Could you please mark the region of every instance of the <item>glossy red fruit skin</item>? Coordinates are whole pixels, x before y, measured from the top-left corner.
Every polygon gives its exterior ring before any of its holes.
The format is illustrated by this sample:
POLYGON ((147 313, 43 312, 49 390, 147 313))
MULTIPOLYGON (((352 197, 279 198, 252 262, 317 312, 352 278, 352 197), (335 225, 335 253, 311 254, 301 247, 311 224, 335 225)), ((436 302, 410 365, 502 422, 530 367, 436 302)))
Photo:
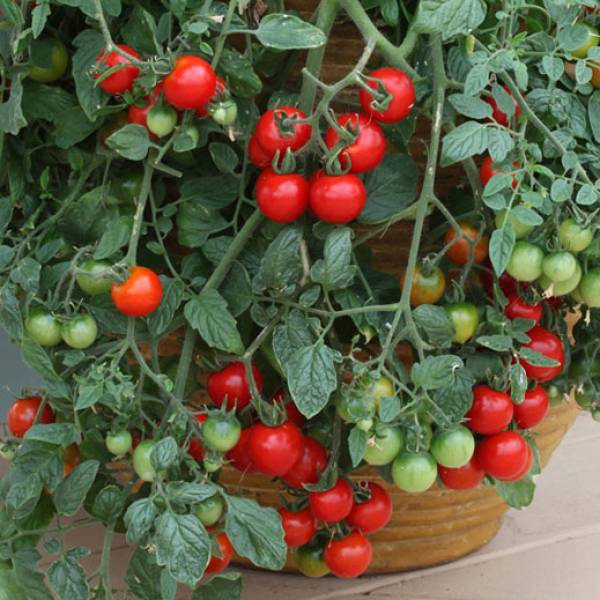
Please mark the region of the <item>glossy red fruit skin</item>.
POLYGON ((456 468, 448 468, 438 464, 438 473, 443 483, 447 488, 457 490, 473 489, 481 484, 485 476, 485 472, 474 455, 469 462, 462 467, 456 468))
POLYGON ((167 102, 176 108, 183 110, 197 109, 208 103, 214 95, 217 81, 215 73, 210 64, 200 57, 193 55, 182 55, 176 59, 173 70, 164 79, 163 85, 164 95, 167 102))
POLYGON ((281 132, 278 125, 279 118, 289 118, 306 119, 307 117, 305 113, 295 107, 281 106, 267 111, 260 118, 256 126, 255 135, 258 143, 267 156, 274 156, 279 149, 281 159, 288 148, 292 151, 296 151, 303 147, 308 141, 311 135, 312 130, 311 126, 305 123, 296 123, 291 127, 289 132, 281 132))
POLYGON ((220 573, 226 569, 230 563, 233 556, 233 547, 230 541, 224 532, 220 532, 215 538, 219 547, 221 558, 219 558, 215 555, 211 556, 210 561, 205 571, 206 574, 216 574, 220 573))
POLYGON ((309 505, 312 512, 316 519, 330 524, 338 522, 346 518, 350 513, 354 504, 352 487, 346 480, 340 477, 332 488, 326 491, 309 493, 309 505))
POLYGON ((292 487, 302 489, 304 484, 314 484, 318 482, 319 475, 325 470, 327 463, 327 455, 325 450, 319 442, 310 436, 305 436, 303 453, 298 460, 282 478, 283 482, 292 487))
POLYGON ((292 511, 280 507, 279 511, 285 536, 284 540, 288 547, 293 548, 299 547, 308 543, 313 537, 317 530, 315 519, 309 509, 305 509, 297 512, 292 511))
MULTIPOLYGON (((505 296, 509 296, 512 294, 517 292, 517 289, 526 289, 529 285, 525 282, 519 282, 506 272, 503 272, 498 279, 499 286, 505 296)), ((488 297, 493 299, 494 295, 494 285, 495 277, 492 273, 494 269, 488 257, 482 264, 490 271, 482 270, 479 272, 481 282, 488 297)))
POLYGON ((367 569, 372 559, 372 547, 368 539, 361 533, 357 531, 353 531, 347 537, 337 540, 330 540, 325 547, 324 554, 324 559, 326 564, 334 575, 341 578, 353 578, 362 575, 367 569))
POLYGON ((269 427, 261 423, 255 424, 248 445, 248 451, 251 462, 259 471, 272 476, 281 476, 286 474, 301 457, 304 446, 304 436, 298 427, 294 423, 286 422, 279 426, 269 427))
MULTIPOLYGON (((99 87, 107 93, 114 95, 121 95, 133 88, 134 83, 141 70, 128 59, 117 52, 111 52, 107 54, 104 50, 95 60, 108 68, 123 64, 127 65, 104 79, 99 83, 99 87)), ((131 48, 123 44, 117 44, 118 48, 137 59, 141 58, 139 54, 131 48)), ((96 77, 100 76, 99 72, 96 77)))
POLYGON ((466 424, 468 428, 477 433, 488 435, 498 433, 505 429, 512 420, 513 416, 514 406, 508 393, 497 391, 486 385, 478 385, 473 388, 473 403, 471 408, 466 415, 466 424))
MULTIPOLYGON (((491 156, 487 156, 484 160, 480 168, 480 178, 483 185, 485 186, 492 177, 497 174, 504 173, 502 170, 493 168, 493 160, 491 156)), ((516 176, 513 175, 513 180, 512 185, 513 189, 516 189, 518 184, 516 176)), ((517 162, 513 163, 514 168, 518 168, 518 163, 517 162)))
POLYGON ((142 107, 135 104, 130 105, 128 111, 128 118, 130 123, 142 125, 143 127, 147 128, 147 120, 148 114, 153 107, 157 104, 159 97, 162 92, 162 82, 159 82, 152 91, 152 94, 145 97, 145 103, 142 107))
MULTIPOLYGON (((197 438, 193 437, 190 440, 188 448, 188 454, 194 458, 198 462, 202 462, 204 458, 204 447, 201 440, 197 438)), ((199 427, 207 420, 208 414, 204 413, 194 415, 199 427)))
MULTIPOLYGON (((361 173, 369 171, 378 166, 385 157, 386 147, 386 140, 382 129, 368 114, 346 113, 338 117, 339 126, 354 133, 358 132, 358 136, 354 142, 342 150, 339 155, 340 165, 345 169, 350 158, 350 173, 361 173)), ((327 132, 324 139, 328 148, 332 148, 339 142, 340 138, 336 130, 332 126, 327 132)))
MULTIPOLYGON (((484 100, 487 103, 492 107, 493 114, 492 115, 492 119, 502 126, 507 127, 509 124, 509 118, 507 114, 501 111, 493 97, 485 97, 484 100)), ((515 110, 514 117, 515 120, 518 121, 520 117, 521 113, 521 109, 516 100, 515 101, 513 97, 513 102, 515 110)), ((507 86, 504 86, 505 91, 512 96, 507 86)))
POLYGON ((522 435, 515 431, 505 431, 483 439, 478 445, 475 452, 476 458, 487 474, 502 481, 509 481, 520 474, 524 469, 529 457, 528 445, 522 435))
MULTIPOLYGON (((224 79, 217 75, 216 76, 216 80, 215 91, 211 99, 211 102, 217 100, 220 95, 224 94, 227 89, 226 83, 224 79)), ((197 116, 202 118, 208 116, 208 109, 210 102, 203 105, 196 109, 197 116)))
POLYGON ((518 427, 522 429, 529 429, 541 423, 547 414, 549 409, 549 399, 546 391, 541 385, 537 385, 535 388, 526 392, 524 400, 521 404, 516 404, 514 408, 514 420, 518 427))
POLYGON ((236 446, 226 453, 226 458, 231 464, 235 468, 243 473, 253 473, 258 471, 251 461, 248 452, 248 446, 254 425, 251 426, 242 430, 240 438, 236 446))
POLYGON ((361 503, 354 503, 352 510, 346 519, 347 524, 365 533, 373 533, 384 528, 391 518, 393 511, 393 505, 390 496, 382 487, 375 483, 369 481, 368 486, 371 493, 370 499, 361 503))
POLYGON ((257 181, 256 190, 257 204, 264 216, 277 223, 283 224, 292 223, 304 214, 308 206, 309 187, 308 182, 302 175, 293 173, 287 174, 278 174, 269 167, 262 172, 257 181))
POLYGON ((530 379, 535 379, 540 382, 547 382, 559 376, 562 372, 565 360, 565 354, 563 345, 559 337, 542 327, 536 326, 527 333, 531 340, 525 347, 558 361, 560 364, 557 366, 545 367, 532 365, 523 360, 520 361, 530 379))
MULTIPOLYGON (((290 399, 285 403, 284 408, 287 416, 287 420, 295 423, 298 427, 302 427, 305 422, 305 417, 300 412, 294 402, 290 399)), ((283 390, 279 390, 273 395, 272 402, 281 405, 285 399, 285 395, 283 390)))
POLYGON ((535 305, 531 305, 522 300, 516 292, 514 292, 508 296, 508 304, 505 309, 505 313, 508 318, 513 319, 520 318, 534 321, 534 325, 532 327, 539 324, 543 313, 543 307, 541 303, 535 305))
POLYGON ((322 173, 313 177, 309 195, 310 209, 315 217, 330 224, 344 224, 352 221, 360 215, 366 204, 366 190, 362 181, 356 176, 352 174, 333 176, 322 173))
MULTIPOLYGON (((11 406, 8 412, 7 419, 7 424, 9 432, 15 437, 22 438, 33 425, 37 413, 42 402, 42 398, 38 396, 29 396, 15 401, 11 406)), ((39 419, 39 424, 49 424, 55 422, 55 416, 50 406, 46 403, 39 419)))
MULTIPOLYGON (((211 373, 208 378, 207 384, 209 396, 217 407, 221 407, 226 398, 226 405, 228 410, 232 410, 236 405, 239 412, 251 402, 251 393, 249 383, 246 377, 245 369, 243 363, 239 362, 232 362, 220 371, 211 373)), ((262 389, 263 385, 263 379, 260 371, 257 366, 253 364, 252 369, 255 383, 259 393, 262 389)))
POLYGON ((527 457, 523 466, 520 470, 511 477, 504 479, 504 481, 509 482, 514 482, 519 480, 529 473, 533 464, 533 452, 530 446, 527 443, 527 457))
MULTIPOLYGON (((383 81, 385 89, 393 96, 387 108, 383 111, 378 111, 372 108, 371 104, 373 97, 366 89, 361 88, 359 92, 359 97, 361 105, 364 111, 372 116, 378 121, 385 123, 392 123, 400 121, 407 117, 410 113, 416 99, 415 87, 410 77, 405 73, 399 69, 388 67, 384 67, 371 72, 369 76, 383 81)), ((372 89, 378 89, 378 83, 374 81, 369 81, 368 84, 372 89)))
POLYGON ((136 317, 146 316, 154 311, 160 305, 162 298, 162 282, 155 272, 145 267, 135 266, 130 269, 129 276, 124 283, 114 283, 111 290, 112 299, 114 304, 119 311, 127 316, 136 317))
POLYGON ((264 169, 270 166, 272 162, 273 156, 264 151, 258 142, 256 135, 252 135, 249 141, 248 148, 248 156, 253 165, 260 169, 264 169))

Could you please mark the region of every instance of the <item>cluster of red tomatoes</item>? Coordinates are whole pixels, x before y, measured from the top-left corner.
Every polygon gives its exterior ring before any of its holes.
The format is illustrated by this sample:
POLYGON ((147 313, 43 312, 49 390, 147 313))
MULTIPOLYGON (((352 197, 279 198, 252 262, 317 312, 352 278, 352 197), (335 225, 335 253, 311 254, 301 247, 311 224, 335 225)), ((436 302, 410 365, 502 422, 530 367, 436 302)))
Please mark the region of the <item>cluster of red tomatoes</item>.
POLYGON ((365 207, 367 194, 364 183, 358 175, 372 170, 384 159, 386 148, 385 135, 379 123, 395 123, 407 117, 415 101, 415 90, 411 79, 400 69, 382 68, 370 73, 369 87, 376 91, 380 81, 387 99, 385 106, 378 105, 375 95, 364 88, 360 90, 360 100, 363 113, 346 113, 338 116, 336 126, 329 127, 324 138, 324 145, 338 155, 340 173, 331 173, 324 169, 318 170, 308 179, 299 173, 283 172, 272 164, 281 162, 287 153, 301 152, 309 143, 314 130, 307 115, 296 107, 282 106, 268 110, 260 117, 254 133, 249 142, 248 151, 251 162, 262 171, 256 184, 256 197, 259 208, 266 217, 278 223, 290 223, 298 219, 308 210, 318 219, 333 224, 345 224, 357 218, 365 207), (342 131, 354 140, 346 144, 340 138, 342 131))

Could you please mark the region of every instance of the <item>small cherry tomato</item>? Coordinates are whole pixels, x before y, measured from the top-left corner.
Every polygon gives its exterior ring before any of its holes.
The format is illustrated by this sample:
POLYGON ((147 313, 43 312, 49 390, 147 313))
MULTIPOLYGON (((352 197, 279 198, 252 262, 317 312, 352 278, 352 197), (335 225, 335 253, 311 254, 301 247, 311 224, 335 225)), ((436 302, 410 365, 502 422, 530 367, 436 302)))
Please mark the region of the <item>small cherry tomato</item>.
POLYGON ((258 207, 265 216, 272 221, 283 224, 290 223, 301 217, 305 212, 308 206, 309 196, 309 183, 302 175, 294 173, 278 174, 269 167, 262 172, 257 181, 256 188, 256 194, 258 207))
POLYGON ((324 558, 324 548, 322 544, 318 542, 314 542, 301 547, 295 550, 296 565, 299 571, 304 575, 308 577, 316 578, 323 577, 331 572, 325 563, 324 558))
POLYGON ((542 273, 542 267, 544 256, 542 249, 538 246, 522 240, 516 242, 507 266, 507 271, 515 280, 530 282, 538 278, 542 273))
MULTIPOLYGON (((442 297, 446 288, 446 280, 443 271, 438 267, 431 267, 426 269, 418 265, 417 266, 413 275, 410 297, 410 302, 411 306, 418 306, 424 304, 436 304, 442 297)), ((405 284, 406 272, 402 277, 402 287, 405 284)))
POLYGON ((400 428, 391 425, 383 424, 378 424, 374 433, 376 434, 369 439, 364 455, 364 459, 369 465, 381 466, 391 463, 396 456, 404 449, 405 445, 404 437, 400 428))
POLYGON ((82 314, 71 319, 61 326, 61 335, 65 343, 72 348, 81 349, 85 349, 93 344, 97 337, 98 331, 95 319, 90 315, 86 314, 82 314))
POLYGON ((463 344, 472 338, 475 334, 479 325, 479 313, 477 308, 474 304, 466 302, 449 304, 444 307, 453 324, 455 331, 452 341, 456 343, 463 344))
POLYGON ((241 436, 241 426, 238 420, 234 417, 226 415, 216 414, 208 417, 201 426, 201 432, 206 445, 210 448, 218 452, 224 453, 234 448, 241 436))
POLYGON ((227 94, 227 85, 224 79, 217 75, 216 76, 216 80, 215 91, 209 103, 204 104, 196 109, 197 116, 203 118, 207 116, 209 108, 211 102, 217 102, 227 94))
POLYGON ((255 132, 256 140, 267 156, 274 156, 278 150, 282 159, 288 147, 294 153, 307 143, 311 135, 312 128, 309 124, 296 122, 307 118, 305 113, 295 107, 281 106, 265 112, 258 121, 255 132))
POLYGON ((159 97, 162 92, 163 83, 159 82, 152 91, 151 95, 146 96, 144 100, 144 104, 142 105, 133 104, 129 106, 128 115, 129 122, 141 125, 147 128, 147 120, 149 112, 154 108, 158 101, 159 97))
POLYGON ((331 540, 326 544, 324 552, 324 559, 326 564, 334 575, 341 578, 352 578, 360 576, 366 571, 370 564, 372 559, 372 546, 366 537, 361 533, 357 531, 353 531, 344 538, 331 540))
MULTIPOLYGON (((208 393, 214 404, 219 408, 225 401, 228 410, 232 410, 235 406, 239 412, 250 403, 251 397, 251 392, 249 383, 246 377, 244 364, 240 362, 232 362, 220 371, 211 373, 208 378, 207 383, 208 393)), ((263 385, 262 375, 257 366, 252 364, 252 371, 255 383, 259 393, 262 389, 263 385)))
POLYGON ((527 457, 524 464, 522 468, 511 477, 504 479, 504 481, 511 482, 517 481, 519 480, 529 473, 533 464, 533 453, 530 446, 527 443, 527 457))
POLYGON ((355 502, 351 511, 346 520, 349 526, 358 529, 364 533, 373 533, 384 528, 391 518, 393 511, 393 505, 389 494, 379 485, 372 482, 368 482, 367 487, 370 493, 370 498, 360 503, 355 502))
POLYGON ((522 435, 515 431, 506 431, 484 438, 477 446, 475 455, 479 463, 486 472, 493 477, 502 481, 509 481, 521 472, 527 463, 529 456, 529 447, 522 435))
POLYGON ((251 462, 261 472, 274 476, 282 476, 289 472, 302 456, 304 445, 304 438, 299 428, 294 423, 286 422, 279 426, 270 427, 260 423, 254 425, 248 445, 248 451, 251 462))
POLYGON ((170 135, 174 130, 177 123, 177 113, 172 106, 164 105, 154 105, 147 114, 147 127, 150 132, 160 138, 170 135))
POLYGON ((381 92, 381 83, 390 97, 386 106, 381 108, 374 106, 375 97, 362 87, 359 92, 359 98, 363 110, 377 120, 386 123, 394 123, 405 119, 410 113, 416 98, 415 87, 410 77, 400 69, 388 67, 383 67, 370 73, 369 77, 381 81, 368 80, 368 86, 381 92))
POLYGON ((231 462, 232 466, 243 473, 257 472, 257 470, 251 462, 248 451, 248 446, 254 425, 242 430, 240 438, 237 444, 226 455, 227 460, 231 462))
POLYGON ((63 473, 64 477, 65 477, 72 473, 76 466, 80 464, 81 460, 81 456, 79 448, 76 444, 71 444, 64 450, 63 465, 63 473))
MULTIPOLYGON (((337 120, 340 127, 357 136, 355 141, 344 147, 339 156, 340 166, 345 169, 350 159, 350 173, 362 173, 372 170, 383 160, 386 150, 386 141, 382 128, 366 114, 346 113, 339 116, 337 120)), ((337 131, 332 127, 327 132, 324 139, 328 148, 332 148, 341 141, 337 131)))
POLYGON ((33 340, 40 345, 46 347, 51 347, 55 346, 62 341, 61 331, 61 327, 60 323, 51 313, 40 307, 37 307, 30 310, 25 323, 25 328, 33 340))
POLYGON ((182 55, 176 59, 173 69, 165 78, 163 82, 164 97, 169 104, 180 110, 197 109, 209 102, 215 93, 217 81, 215 73, 210 64, 200 57, 193 55, 182 55))
POLYGON ((105 442, 108 451, 117 456, 123 455, 131 451, 132 447, 132 436, 130 432, 125 430, 114 432, 110 432, 106 435, 105 442))
POLYGON ((219 102, 209 108, 209 113, 214 121, 224 127, 231 126, 236 120, 238 112, 237 104, 233 100, 229 99, 228 100, 219 102))
POLYGON ((288 420, 294 423, 299 427, 302 427, 306 419, 298 409, 292 399, 285 400, 285 395, 283 390, 279 390, 272 396, 271 402, 278 405, 283 406, 288 420))
POLYGON ((264 169, 270 166, 273 156, 269 155, 266 151, 264 151, 258 142, 256 135, 252 135, 248 144, 248 156, 250 161, 259 169, 264 169))
POLYGON ((475 447, 475 440, 472 433, 464 426, 458 425, 452 429, 436 432, 432 439, 431 446, 431 452, 433 456, 438 464, 448 468, 459 468, 468 463, 473 455, 475 447))
POLYGON ((76 280, 78 285, 82 291, 90 295, 97 295, 107 293, 111 288, 113 283, 113 279, 111 275, 111 269, 112 265, 108 261, 102 260, 97 260, 89 259, 79 266, 76 276, 76 280))
POLYGON ((508 295, 508 303, 504 312, 509 319, 514 319, 518 318, 530 320, 534 322, 533 326, 538 325, 542 317, 543 308, 541 303, 539 304, 533 305, 526 303, 516 292, 508 295))
POLYGON ((600 268, 596 267, 591 269, 582 277, 578 290, 585 304, 591 308, 600 308, 600 268))
MULTIPOLYGON (((115 51, 107 53, 104 50, 95 60, 102 66, 108 68, 114 67, 118 65, 125 65, 117 71, 103 79, 99 84, 100 88, 107 93, 115 95, 121 95, 133 88, 134 83, 140 72, 140 69, 132 63, 130 59, 115 51)), ((118 44, 117 48, 131 56, 137 59, 141 58, 139 54, 131 48, 122 44, 118 44)), ((100 77, 100 73, 96 73, 96 78, 100 77)))
POLYGON ((327 464, 327 455, 322 445, 316 440, 309 436, 305 436, 303 452, 297 462, 293 464, 289 471, 282 476, 282 480, 289 486, 301 489, 304 484, 314 484, 318 482, 319 475, 324 472, 327 464))
POLYGON ((474 264, 480 264, 487 258, 488 254, 489 238, 484 234, 480 235, 479 230, 468 223, 464 222, 460 222, 461 233, 457 233, 454 228, 449 229, 446 234, 444 241, 446 246, 455 240, 459 236, 458 240, 449 248, 447 253, 450 260, 457 265, 463 265, 467 264, 472 256, 474 264))
POLYGON ((532 339, 531 341, 522 347, 528 348, 560 363, 555 366, 539 366, 533 365, 522 359, 521 363, 530 379, 535 379, 540 382, 547 382, 559 376, 562 372, 565 360, 565 354, 563 344, 559 337, 547 330, 537 325, 526 334, 532 339))
POLYGON ((438 471, 440 478, 445 486, 450 489, 459 490, 463 490, 475 488, 481 484, 485 476, 485 472, 474 455, 467 464, 457 468, 450 468, 442 466, 438 466, 438 471))
POLYGON ((311 211, 320 220, 333 224, 343 224, 353 221, 362 213, 366 203, 366 189, 361 179, 352 174, 333 176, 323 172, 311 179, 309 198, 311 211))
POLYGON ((538 384, 533 390, 526 391, 523 402, 514 406, 514 420, 518 427, 522 429, 528 429, 536 426, 544 419, 548 412, 549 408, 549 400, 545 389, 538 384))
POLYGON ((194 509, 194 514, 205 527, 211 526, 218 522, 222 515, 223 511, 223 500, 219 494, 215 494, 197 504, 194 509))
POLYGON ((429 489, 435 481, 437 476, 437 463, 430 453, 424 451, 416 453, 404 451, 396 457, 392 465, 392 477, 394 482, 401 490, 411 493, 420 493, 429 489))
MULTIPOLYGON (((502 126, 507 127, 509 124, 509 116, 501 110, 498 106, 495 99, 492 96, 484 97, 484 101, 490 105, 492 109, 492 119, 502 126)), ((513 117, 517 121, 519 120, 521 113, 521 108, 517 102, 513 97, 514 113, 513 117)), ((512 95, 508 87, 504 86, 505 91, 512 97, 512 95)))
MULTIPOLYGON (((191 437, 188 448, 188 454, 194 458, 198 462, 202 462, 204 458, 205 454, 204 447, 200 439, 196 437, 191 437)), ((203 413, 201 414, 195 414, 194 416, 198 423, 199 427, 208 419, 208 414, 203 413)))
POLYGON ((312 539, 317 530, 315 519, 309 509, 305 509, 297 512, 291 511, 280 507, 279 511, 285 536, 284 540, 288 547, 295 548, 305 545, 312 539))
POLYGON ((157 473, 152 464, 150 456, 152 451, 156 444, 155 440, 144 440, 138 444, 133 454, 133 466, 135 471, 139 478, 146 482, 152 482, 156 478, 157 473))
POLYGON ((326 523, 331 524, 338 522, 346 518, 350 513, 354 504, 352 487, 346 480, 340 477, 334 486, 328 490, 324 491, 313 491, 309 493, 309 503, 310 509, 315 518, 326 523))
POLYGON ((135 266, 130 269, 129 276, 123 283, 113 283, 111 290, 112 300, 118 310, 122 313, 129 316, 134 317, 146 316, 154 311, 160 305, 162 298, 162 282, 155 272, 145 267, 135 266))
POLYGON ((395 394, 394 385, 388 377, 382 375, 376 379, 374 383, 370 386, 369 392, 375 404, 376 408, 378 408, 382 399, 385 398, 392 398, 395 394))
POLYGON ((579 48, 569 51, 571 55, 579 59, 585 59, 588 55, 590 49, 597 46, 600 42, 600 35, 597 28, 587 23, 579 23, 578 26, 587 29, 587 36, 585 41, 579 48))
POLYGON ((549 255, 544 256, 542 263, 542 272, 553 282, 562 282, 568 280, 575 274, 577 266, 577 261, 571 253, 565 251, 548 254, 549 255))
POLYGON ((209 563, 205 571, 205 574, 218 574, 225 570, 229 565, 233 556, 233 546, 225 533, 221 532, 215 536, 215 540, 218 546, 220 558, 216 555, 212 555, 209 563))
POLYGON ((473 401, 471 409, 466 413, 467 425, 474 432, 486 435, 498 433, 506 428, 513 418, 514 410, 514 406, 509 394, 495 390, 486 385, 478 385, 473 388, 473 401))
POLYGON ((30 48, 30 60, 31 66, 28 73, 28 77, 35 81, 47 83, 56 81, 62 77, 67 70, 68 62, 68 54, 65 46, 59 40, 51 38, 32 40, 30 48))
POLYGON ((572 219, 567 219, 561 223, 559 229, 559 239, 563 248, 568 251, 575 253, 579 253, 589 247, 593 240, 593 233, 591 229, 582 227, 572 219))
MULTIPOLYGON (((15 437, 22 438, 33 425, 37 414, 42 403, 42 398, 38 396, 30 396, 16 400, 11 406, 8 412, 7 419, 7 424, 9 432, 15 437)), ((55 417, 51 407, 46 403, 42 411, 38 422, 41 424, 47 424, 54 423, 55 417)))
MULTIPOLYGON (((497 169, 493 167, 494 162, 491 156, 487 156, 483 162, 480 169, 480 178, 483 185, 485 186, 493 176, 497 174, 504 173, 504 171, 497 169)), ((516 177, 513 173, 513 178, 512 185, 513 189, 517 189, 518 182, 516 177)), ((515 161, 512 167, 519 168, 519 163, 515 161)))

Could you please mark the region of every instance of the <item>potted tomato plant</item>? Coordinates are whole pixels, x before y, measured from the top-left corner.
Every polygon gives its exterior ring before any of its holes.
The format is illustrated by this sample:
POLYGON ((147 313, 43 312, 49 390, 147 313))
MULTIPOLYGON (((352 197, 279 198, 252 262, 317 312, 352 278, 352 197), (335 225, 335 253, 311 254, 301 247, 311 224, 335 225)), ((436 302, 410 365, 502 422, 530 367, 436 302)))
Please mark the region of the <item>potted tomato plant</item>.
POLYGON ((600 38, 596 1, 438 0, 383 1, 331 0, 278 3, 196 0, 179 2, 2 2, 0 38, 0 323, 43 379, 44 388, 17 392, 2 433, 2 453, 10 462, 0 485, 0 589, 17 598, 174 598, 179 584, 194 590, 194 598, 241 597, 240 575, 223 573, 233 559, 271 570, 294 568, 309 576, 349 577, 445 562, 475 549, 493 536, 507 507, 523 508, 533 501, 534 480, 582 406, 600 419, 598 332, 600 276, 598 221, 600 38), (99 567, 87 572, 82 563, 91 548, 69 546, 66 533, 100 523, 105 532, 99 567), (125 579, 117 589, 111 577, 111 549, 116 535, 124 535, 132 551, 125 579), (46 571, 40 567, 41 549, 52 558, 46 571))

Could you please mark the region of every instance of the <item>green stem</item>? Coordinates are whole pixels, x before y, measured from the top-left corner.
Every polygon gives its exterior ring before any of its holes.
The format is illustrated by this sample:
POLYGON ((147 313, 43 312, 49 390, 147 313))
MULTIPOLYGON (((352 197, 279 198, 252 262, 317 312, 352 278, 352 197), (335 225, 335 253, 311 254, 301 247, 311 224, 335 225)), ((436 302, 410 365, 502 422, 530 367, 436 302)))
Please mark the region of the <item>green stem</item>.
POLYGON ((217 66, 222 54, 227 36, 235 9, 238 3, 238 0, 230 0, 227 11, 225 16, 220 34, 215 47, 215 50, 211 65, 214 69, 217 66))
POLYGON ((136 264, 137 256, 137 249, 142 228, 145 209, 149 195, 154 167, 150 158, 145 162, 144 173, 140 193, 137 204, 136 213, 135 213, 128 251, 125 259, 128 265, 133 266, 136 264))

